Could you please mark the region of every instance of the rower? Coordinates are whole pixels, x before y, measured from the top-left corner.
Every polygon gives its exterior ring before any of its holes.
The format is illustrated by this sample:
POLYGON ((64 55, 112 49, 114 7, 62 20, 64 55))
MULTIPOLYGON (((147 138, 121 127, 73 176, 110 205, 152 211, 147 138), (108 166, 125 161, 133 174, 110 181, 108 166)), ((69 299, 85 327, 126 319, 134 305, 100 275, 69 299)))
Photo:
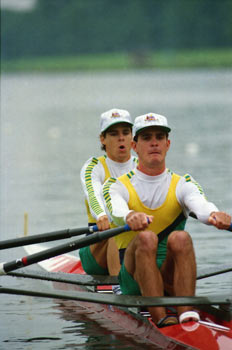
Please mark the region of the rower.
MULTIPOLYGON (((201 187, 190 175, 180 176, 166 168, 166 156, 170 146, 169 134, 171 130, 165 117, 154 113, 149 113, 136 118, 133 127, 133 142, 132 146, 138 157, 138 165, 136 169, 116 179, 109 179, 104 186, 103 191, 106 205, 110 215, 116 225, 120 226, 127 223, 133 230, 114 237, 119 250, 122 264, 119 276, 121 290, 123 294, 139 295, 151 297, 163 296, 165 291, 170 296, 194 296, 196 285, 196 262, 193 244, 191 237, 185 230, 185 225, 188 215, 192 213, 204 224, 213 225, 219 229, 228 229, 231 221, 230 215, 220 211, 214 204, 207 201, 201 187)), ((177 309, 179 317, 172 315, 167 315, 164 307, 152 307, 148 308, 154 322, 159 328, 190 320, 199 321, 199 315, 187 306, 179 306, 177 309)))
MULTIPOLYGON (((106 154, 100 157, 92 157, 85 162, 80 174, 82 186, 86 197, 86 205, 88 217, 88 222, 89 226, 97 224, 99 232, 110 228, 110 222, 106 214, 102 197, 102 185, 110 176, 117 177, 133 169, 137 164, 137 158, 131 155, 132 131, 132 121, 129 112, 125 110, 115 108, 103 113, 100 118, 100 136, 101 148, 106 154)), ((118 275, 120 268, 120 263, 117 248, 113 237, 111 239, 80 249, 80 256, 83 268, 87 274, 108 275, 118 275)))

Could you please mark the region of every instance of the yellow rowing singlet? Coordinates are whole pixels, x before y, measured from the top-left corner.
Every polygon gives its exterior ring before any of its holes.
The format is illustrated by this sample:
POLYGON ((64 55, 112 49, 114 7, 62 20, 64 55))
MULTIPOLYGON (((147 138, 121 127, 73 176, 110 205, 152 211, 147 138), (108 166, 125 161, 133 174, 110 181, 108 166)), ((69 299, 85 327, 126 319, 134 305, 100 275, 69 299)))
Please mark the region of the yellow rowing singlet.
MULTIPOLYGON (((159 207, 155 209, 151 209, 145 206, 141 201, 137 193, 130 180, 135 174, 132 170, 130 173, 123 175, 117 179, 122 182, 126 187, 129 193, 129 200, 128 205, 129 209, 139 212, 143 212, 154 217, 153 222, 148 226, 147 230, 150 230, 157 234, 160 240, 167 236, 171 232, 175 230, 177 226, 178 226, 178 229, 184 229, 186 219, 183 214, 182 209, 176 198, 176 188, 177 184, 180 179, 179 175, 172 173, 172 177, 168 192, 165 200, 163 204, 159 207)), ((115 235, 115 239, 118 249, 125 249, 128 245, 131 240, 138 234, 138 231, 129 231, 116 236, 115 235)))

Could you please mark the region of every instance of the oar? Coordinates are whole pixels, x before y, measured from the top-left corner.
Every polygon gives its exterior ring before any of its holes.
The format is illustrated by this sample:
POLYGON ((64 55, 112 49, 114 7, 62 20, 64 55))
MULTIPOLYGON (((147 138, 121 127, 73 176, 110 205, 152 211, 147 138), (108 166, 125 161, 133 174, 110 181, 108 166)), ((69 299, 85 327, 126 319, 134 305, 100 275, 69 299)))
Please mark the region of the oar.
MULTIPOLYGON (((78 285, 95 286, 100 285, 115 285, 119 283, 117 276, 90 275, 85 275, 73 273, 54 272, 40 271, 34 271, 30 270, 28 273, 27 271, 21 272, 9 272, 6 276, 20 277, 25 278, 29 278, 49 281, 65 283, 73 284, 78 285)), ((217 275, 232 271, 232 265, 219 265, 219 266, 207 268, 203 268, 202 270, 197 273, 197 280, 217 275)))
POLYGON ((34 271, 30 270, 29 272, 23 272, 19 271, 7 273, 5 276, 9 276, 27 278, 42 280, 49 281, 64 283, 79 285, 87 286, 110 285, 115 285, 119 284, 118 278, 117 276, 101 275, 88 275, 73 273, 56 272, 38 271, 34 271))
POLYGON ((68 291, 64 292, 59 291, 55 292, 48 292, 47 290, 41 291, 29 289, 26 290, 20 289, 0 287, 0 293, 30 296, 39 297, 64 299, 81 301, 94 303, 107 304, 118 306, 131 307, 165 306, 183 306, 187 305, 191 306, 208 305, 231 305, 232 301, 231 296, 227 295, 224 296, 220 295, 205 296, 183 297, 148 297, 125 295, 105 294, 90 292, 86 292, 68 291))
POLYGON ((94 244, 114 236, 126 231, 130 231, 130 227, 127 225, 107 230, 101 232, 97 232, 91 235, 89 235, 78 240, 74 241, 45 250, 44 251, 29 255, 19 259, 6 263, 0 263, 0 275, 17 269, 26 266, 51 258, 55 256, 67 253, 81 248, 89 245, 94 244))
MULTIPOLYGON (((0 241, 0 250, 17 247, 22 246, 24 246, 37 243, 41 243, 68 238, 88 233, 97 232, 98 230, 97 224, 93 226, 80 228, 67 229, 45 233, 29 236, 31 237, 24 237, 6 240, 0 241)), ((227 230, 232 232, 232 222, 230 226, 227 230)), ((196 218, 193 213, 190 213, 190 216, 196 218)))
MULTIPOLYGON (((94 226, 87 227, 68 229, 39 234, 30 236, 31 237, 24 237, 6 240, 0 241, 0 250, 22 246, 38 243, 42 243, 57 240, 68 238, 69 238, 87 233, 97 232, 99 230, 98 229, 97 225, 92 225, 94 226)), ((190 212, 190 216, 196 219, 197 218, 195 214, 190 212)), ((232 222, 230 226, 227 230, 232 232, 232 222)))
POLYGON ((230 272, 232 271, 232 265, 218 265, 220 266, 205 268, 203 269, 197 273, 197 280, 198 280, 209 277, 230 272))
POLYGON ((94 226, 87 227, 68 229, 67 229, 45 233, 34 235, 27 237, 23 237, 19 238, 0 241, 0 250, 10 248, 18 247, 36 243, 40 243, 69 238, 87 233, 97 232, 99 230, 98 229, 97 225, 92 225, 94 226))

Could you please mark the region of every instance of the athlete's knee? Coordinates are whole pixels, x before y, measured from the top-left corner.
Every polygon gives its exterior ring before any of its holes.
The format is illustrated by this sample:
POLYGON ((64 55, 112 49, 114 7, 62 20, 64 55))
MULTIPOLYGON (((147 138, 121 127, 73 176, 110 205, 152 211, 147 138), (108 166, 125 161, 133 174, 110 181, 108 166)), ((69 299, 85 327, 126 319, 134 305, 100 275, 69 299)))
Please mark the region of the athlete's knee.
POLYGON ((148 254, 155 254, 158 246, 158 239, 157 235, 153 234, 155 233, 151 231, 143 231, 139 233, 137 237, 136 254, 138 256, 148 254))
POLYGON ((169 236, 167 244, 168 248, 169 249, 174 252, 179 253, 179 252, 183 253, 187 251, 188 252, 193 249, 193 245, 191 237, 188 232, 184 231, 173 231, 171 235, 169 236))

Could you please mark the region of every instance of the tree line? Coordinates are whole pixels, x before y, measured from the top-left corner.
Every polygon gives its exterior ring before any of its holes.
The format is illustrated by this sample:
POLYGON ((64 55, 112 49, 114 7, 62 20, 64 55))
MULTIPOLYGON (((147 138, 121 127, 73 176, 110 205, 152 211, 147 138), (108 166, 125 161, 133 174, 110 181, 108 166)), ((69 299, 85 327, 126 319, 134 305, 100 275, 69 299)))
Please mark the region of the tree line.
POLYGON ((116 0, 37 0, 35 8, 29 12, 18 12, 2 10, 1 17, 2 26, 1 33, 1 55, 3 60, 7 60, 24 57, 70 55, 113 52, 145 53, 150 51, 167 50, 213 48, 225 48, 232 47, 232 23, 231 19, 232 9, 232 0, 116 0))

